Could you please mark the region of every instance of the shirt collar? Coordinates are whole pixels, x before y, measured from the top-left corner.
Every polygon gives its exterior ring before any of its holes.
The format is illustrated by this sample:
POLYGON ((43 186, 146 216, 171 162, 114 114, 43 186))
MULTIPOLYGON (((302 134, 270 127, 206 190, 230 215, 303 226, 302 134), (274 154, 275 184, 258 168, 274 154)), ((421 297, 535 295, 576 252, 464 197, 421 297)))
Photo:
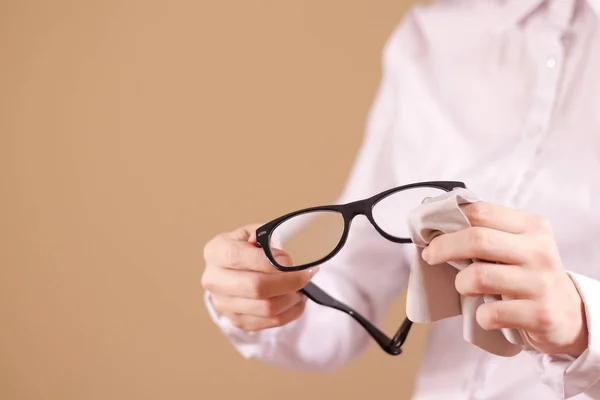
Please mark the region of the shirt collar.
POLYGON ((590 6, 594 11, 597 16, 600 17, 600 0, 587 0, 590 6))
MULTIPOLYGON (((541 5, 548 0, 503 0, 504 5, 503 6, 504 16, 501 24, 503 28, 507 28, 519 22, 541 5)), ((600 0, 585 0, 597 16, 600 17, 600 0)), ((576 0, 561 0, 564 1, 578 1, 576 0)))
POLYGON ((519 23, 523 19, 541 5, 545 0, 504 0, 503 13, 502 28, 508 28, 515 24, 519 23))

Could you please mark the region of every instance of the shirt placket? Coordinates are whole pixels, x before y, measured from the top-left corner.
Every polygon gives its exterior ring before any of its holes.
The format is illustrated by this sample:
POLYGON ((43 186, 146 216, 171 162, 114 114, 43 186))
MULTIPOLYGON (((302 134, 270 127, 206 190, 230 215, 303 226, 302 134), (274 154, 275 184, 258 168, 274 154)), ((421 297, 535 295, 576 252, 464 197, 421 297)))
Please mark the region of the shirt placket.
MULTIPOLYGON (((563 43, 562 38, 572 18, 574 10, 574 1, 557 0, 549 4, 548 23, 544 24, 532 41, 530 46, 535 56, 537 78, 532 95, 531 108, 526 120, 520 142, 514 155, 516 178, 507 197, 508 203, 516 207, 522 202, 522 194, 533 178, 537 170, 541 152, 552 128, 552 121, 559 90, 560 81, 563 74, 566 54, 563 43)), ((489 376, 492 363, 487 360, 488 356, 483 356, 477 364, 477 379, 482 385, 473 384, 470 388, 471 393, 466 396, 470 399, 485 399, 490 397, 484 382, 494 378, 489 376)))
POLYGON ((557 100, 560 81, 563 74, 566 55, 562 38, 572 18, 574 10, 574 1, 557 0, 549 3, 547 23, 542 24, 539 32, 533 39, 530 46, 535 56, 537 79, 532 95, 531 108, 524 127, 521 143, 515 155, 518 173, 508 197, 508 203, 516 207, 522 204, 522 195, 536 173, 538 166, 539 156, 552 128, 553 113, 557 100))

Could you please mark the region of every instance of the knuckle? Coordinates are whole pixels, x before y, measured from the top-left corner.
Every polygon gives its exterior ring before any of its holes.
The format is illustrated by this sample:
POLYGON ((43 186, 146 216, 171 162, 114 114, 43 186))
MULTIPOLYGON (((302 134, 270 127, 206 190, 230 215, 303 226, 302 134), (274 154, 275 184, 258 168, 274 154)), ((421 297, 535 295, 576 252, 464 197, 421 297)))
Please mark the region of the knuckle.
POLYGON ((473 279, 473 283, 474 289, 478 292, 484 291, 488 288, 490 279, 489 274, 489 267, 484 264, 478 264, 474 266, 473 271, 474 275, 473 279))
POLYGON ((219 253, 220 253, 225 242, 223 233, 215 236, 207 242, 204 246, 204 259, 207 263, 216 261, 219 257, 219 253))
POLYGON ((268 292, 269 286, 267 281, 260 275, 255 275, 248 280, 248 293, 251 298, 258 299, 266 299, 268 296, 268 292))
POLYGON ((204 247, 203 250, 203 255, 205 262, 209 262, 213 260, 214 258, 214 249, 215 245, 216 237, 207 242, 204 247))
POLYGON ((468 210, 468 217, 472 224, 479 224, 486 221, 489 217, 490 211, 488 207, 484 203, 480 202, 476 202, 471 205, 468 210))
POLYGON ((556 323, 555 319, 554 314, 549 306, 545 305, 541 305, 537 311, 537 324, 540 330, 546 332, 551 331, 556 323))
POLYGON ((259 313, 261 317, 276 317, 278 314, 278 305, 276 301, 272 299, 268 299, 260 302, 258 314, 259 313))
POLYGON ((537 264, 541 266, 550 266, 554 265, 555 261, 555 253, 552 244, 549 240, 544 239, 540 239, 535 247, 534 252, 534 258, 537 264))
POLYGON ((536 215, 534 215, 532 219, 532 226, 533 226, 535 230, 548 233, 552 231, 552 227, 549 221, 546 219, 540 216, 536 215))
POLYGON ((490 310, 488 314, 489 328, 492 329, 500 325, 502 318, 500 314, 500 310, 499 307, 490 307, 490 310))
POLYGON ((215 281, 212 277, 212 274, 210 269, 206 269, 202 275, 201 280, 201 286, 206 290, 210 292, 214 291, 217 285, 215 281))
POLYGON ((225 246, 223 246, 222 253, 223 251, 223 256, 224 260, 226 260, 227 265, 233 265, 237 263, 239 256, 239 251, 238 247, 231 244, 225 246))

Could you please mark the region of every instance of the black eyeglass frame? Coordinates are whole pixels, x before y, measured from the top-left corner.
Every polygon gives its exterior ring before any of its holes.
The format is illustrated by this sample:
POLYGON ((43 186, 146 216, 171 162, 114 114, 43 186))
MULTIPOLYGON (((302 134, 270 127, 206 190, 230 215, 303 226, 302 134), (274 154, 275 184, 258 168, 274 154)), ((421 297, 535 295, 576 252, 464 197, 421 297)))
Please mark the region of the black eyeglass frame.
MULTIPOLYGON (((257 244, 262 248, 273 267, 283 272, 288 272, 304 270, 322 264, 331 259, 343 248, 347 241, 352 221, 357 215, 364 215, 370 222, 381 236, 395 243, 412 243, 412 239, 393 236, 384 231, 376 222, 372 214, 373 207, 382 200, 395 193, 416 188, 436 188, 448 192, 456 188, 466 188, 465 183, 458 181, 429 181, 404 185, 389 189, 368 198, 344 204, 319 206, 306 208, 285 214, 263 225, 256 230, 257 244), (301 214, 311 213, 320 211, 336 212, 342 215, 344 222, 344 229, 341 237, 335 248, 328 254, 322 258, 306 264, 294 266, 281 266, 274 257, 270 249, 271 236, 276 228, 286 221, 301 214)), ((351 316, 364 328, 385 352, 391 355, 398 355, 402 353, 402 347, 412 326, 412 322, 406 317, 394 336, 390 338, 355 310, 332 297, 312 282, 309 282, 300 292, 316 303, 321 305, 339 310, 351 316)))

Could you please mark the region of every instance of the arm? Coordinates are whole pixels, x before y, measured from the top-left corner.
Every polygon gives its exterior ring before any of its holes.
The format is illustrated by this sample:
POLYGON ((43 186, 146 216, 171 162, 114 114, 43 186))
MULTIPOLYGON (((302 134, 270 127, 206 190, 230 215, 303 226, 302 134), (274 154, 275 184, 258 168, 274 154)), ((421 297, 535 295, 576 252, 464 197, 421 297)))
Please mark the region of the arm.
POLYGON ((475 296, 481 294, 500 294, 506 297, 502 301, 488 302, 478 307, 476 316, 478 324, 485 330, 512 328, 519 329, 526 344, 525 351, 536 360, 541 379, 558 398, 568 399, 583 393, 594 399, 600 398, 600 281, 565 270, 549 221, 525 211, 483 202, 478 202, 461 207, 473 226, 464 230, 439 236, 433 239, 423 254, 424 259, 432 265, 462 259, 479 259, 459 272, 456 279, 456 289, 465 296, 475 296))
POLYGON ((541 354, 536 355, 545 366, 543 378, 545 383, 559 392, 564 394, 564 398, 567 399, 583 393, 593 399, 600 399, 600 281, 569 272, 580 294, 584 304, 588 334, 588 347, 578 358, 563 356, 553 356, 541 354))
MULTIPOLYGON (((235 327, 225 317, 218 314, 212 306, 208 291, 205 296, 206 304, 213 319, 230 341, 243 356, 291 368, 322 370, 334 370, 359 355, 371 343, 371 339, 352 318, 338 311, 326 308, 308 301, 302 316, 290 323, 279 327, 252 332, 248 332, 235 327)), ((353 223, 348 241, 343 251, 321 268, 313 281, 332 296, 351 306, 376 324, 380 323, 390 303, 406 283, 408 276, 408 264, 404 262, 406 246, 399 246, 380 237, 368 222, 359 217, 353 223)), ((393 174, 391 141, 396 134, 394 124, 397 99, 397 86, 396 77, 399 67, 396 53, 404 26, 402 24, 386 45, 384 53, 383 77, 367 125, 366 134, 344 190, 336 202, 343 203, 364 198, 397 184, 399 178, 393 174)), ((288 236, 295 232, 289 231, 288 236)))

